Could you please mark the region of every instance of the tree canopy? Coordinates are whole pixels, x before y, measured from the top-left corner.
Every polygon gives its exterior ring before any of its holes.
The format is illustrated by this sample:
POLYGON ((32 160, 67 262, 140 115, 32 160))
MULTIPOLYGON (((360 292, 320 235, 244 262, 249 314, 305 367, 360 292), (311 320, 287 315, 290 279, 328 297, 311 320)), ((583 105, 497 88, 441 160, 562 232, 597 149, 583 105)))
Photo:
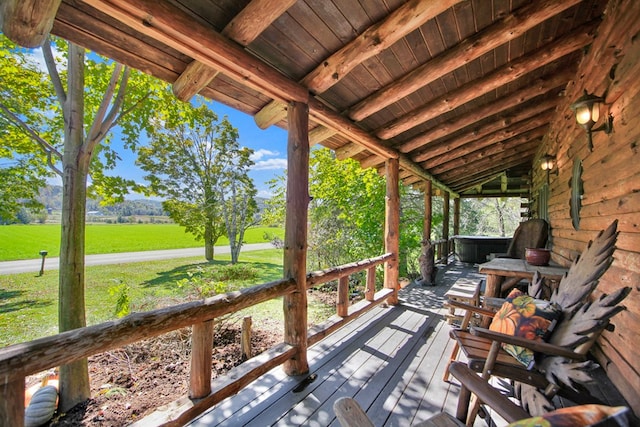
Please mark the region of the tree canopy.
POLYGON ((225 116, 222 120, 205 104, 195 107, 188 104, 180 104, 169 110, 157 122, 150 134, 150 144, 139 149, 137 163, 148 173, 145 177, 152 192, 167 199, 162 205, 172 219, 205 243, 205 258, 213 260, 213 249, 218 238, 225 235, 229 238, 233 263, 237 262, 245 230, 253 224, 257 206, 255 200, 256 190, 248 172, 253 163, 250 157, 252 150, 240 147, 237 141, 238 132, 225 116))

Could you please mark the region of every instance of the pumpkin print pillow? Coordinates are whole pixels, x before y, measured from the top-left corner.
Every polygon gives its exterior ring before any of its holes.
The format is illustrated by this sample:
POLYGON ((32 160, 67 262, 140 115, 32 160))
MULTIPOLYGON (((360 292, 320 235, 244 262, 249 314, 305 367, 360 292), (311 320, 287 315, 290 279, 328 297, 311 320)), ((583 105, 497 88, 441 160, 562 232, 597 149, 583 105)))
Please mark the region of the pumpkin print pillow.
MULTIPOLYGON (((560 307, 548 301, 536 299, 525 294, 518 289, 514 289, 507 297, 501 308, 495 315, 489 329, 501 333, 533 340, 543 340, 547 339, 561 315, 560 307)), ((532 350, 510 344, 502 343, 504 350, 513 356, 529 369, 533 367, 534 359, 534 354, 532 350)))
POLYGON ((567 427, 586 426, 611 427, 615 426, 630 427, 631 425, 629 416, 630 412, 629 408, 622 406, 615 407, 592 404, 557 409, 544 415, 517 421, 508 425, 507 427, 567 427))

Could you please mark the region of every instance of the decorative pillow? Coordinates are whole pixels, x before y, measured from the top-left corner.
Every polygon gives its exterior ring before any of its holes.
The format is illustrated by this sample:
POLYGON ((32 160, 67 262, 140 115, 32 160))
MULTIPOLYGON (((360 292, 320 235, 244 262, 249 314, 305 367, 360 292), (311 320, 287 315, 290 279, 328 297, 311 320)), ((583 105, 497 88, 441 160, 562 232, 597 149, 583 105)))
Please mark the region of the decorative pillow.
POLYGON ((564 427, 587 426, 617 426, 630 427, 629 412, 629 408, 622 406, 615 407, 592 404, 557 409, 544 415, 517 421, 508 425, 507 427, 564 427))
MULTIPOLYGON (((489 328, 491 330, 509 335, 522 337, 533 340, 543 340, 547 339, 561 315, 561 309, 557 305, 547 301, 535 299, 525 294, 518 289, 514 289, 507 297, 501 308, 496 314, 489 328)), ((530 369, 534 362, 534 354, 532 350, 510 344, 502 344, 504 350, 510 354, 530 369)))

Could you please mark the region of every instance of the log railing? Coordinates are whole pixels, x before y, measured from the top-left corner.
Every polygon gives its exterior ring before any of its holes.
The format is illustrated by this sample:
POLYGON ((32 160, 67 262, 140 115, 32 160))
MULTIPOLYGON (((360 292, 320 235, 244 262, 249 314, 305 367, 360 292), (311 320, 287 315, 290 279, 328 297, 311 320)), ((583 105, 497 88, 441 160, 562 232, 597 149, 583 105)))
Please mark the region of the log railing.
POLYGON ((437 240, 433 242, 435 249, 434 257, 436 262, 444 264, 448 264, 448 258, 454 251, 454 242, 453 237, 449 239, 445 239, 437 240))
MULTIPOLYGON (((16 344, 0 349, 0 425, 24 426, 24 397, 26 376, 110 350, 186 327, 192 326, 192 354, 190 376, 190 398, 184 397, 169 409, 170 413, 157 412, 139 421, 142 425, 181 425, 227 397, 233 395, 261 375, 291 358, 296 353, 293 346, 282 343, 236 367, 225 376, 211 381, 211 358, 214 319, 290 293, 297 289, 293 279, 284 279, 209 298, 142 313, 133 313, 121 319, 70 331, 24 343, 16 344)), ((393 255, 386 254, 381 256, 325 270, 307 274, 307 288, 333 280, 339 280, 338 314, 324 323, 307 331, 309 345, 318 341, 374 306, 384 301, 394 292, 390 289, 384 289, 375 294, 375 268, 393 255), (366 299, 348 308, 348 276, 367 269, 366 299)))

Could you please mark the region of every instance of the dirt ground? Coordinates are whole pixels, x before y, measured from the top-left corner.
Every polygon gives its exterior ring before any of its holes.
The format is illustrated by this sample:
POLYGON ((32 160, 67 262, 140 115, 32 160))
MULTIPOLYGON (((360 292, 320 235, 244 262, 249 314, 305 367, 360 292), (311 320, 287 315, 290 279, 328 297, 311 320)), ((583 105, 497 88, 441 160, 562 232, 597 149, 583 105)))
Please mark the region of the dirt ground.
MULTIPOLYGON (((188 394, 190 354, 190 327, 152 339, 136 343, 123 348, 95 355, 89 358, 89 370, 92 398, 64 414, 56 414, 49 426, 93 426, 108 427, 125 426, 153 412, 158 408, 188 394)), ((242 362, 240 344, 240 322, 225 322, 217 326, 215 334, 212 364, 212 379, 221 376, 242 362)), ((272 323, 261 321, 259 326, 254 323, 252 338, 252 351, 255 356, 282 341, 283 326, 276 320, 272 323)), ((335 293, 312 292, 309 297, 335 306, 335 293)), ((39 381, 38 375, 28 379, 28 386, 39 381)))

